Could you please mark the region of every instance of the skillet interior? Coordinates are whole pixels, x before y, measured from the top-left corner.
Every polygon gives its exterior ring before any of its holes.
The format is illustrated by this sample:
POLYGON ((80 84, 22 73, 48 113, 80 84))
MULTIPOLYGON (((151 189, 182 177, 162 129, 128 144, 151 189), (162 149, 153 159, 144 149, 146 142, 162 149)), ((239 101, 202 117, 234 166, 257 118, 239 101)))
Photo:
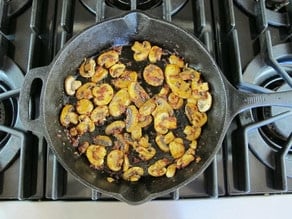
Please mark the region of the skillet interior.
POLYGON ((63 166, 73 175, 85 184, 104 193, 115 196, 117 198, 132 204, 138 204, 150 199, 167 193, 189 182, 195 178, 209 165, 219 148, 224 135, 223 131, 226 123, 226 113, 227 99, 225 87, 220 71, 206 49, 191 35, 173 25, 160 20, 153 19, 139 12, 132 12, 123 17, 109 20, 96 25, 88 29, 70 41, 58 55, 52 64, 45 87, 43 102, 43 111, 44 123, 48 142, 50 146, 63 166), (188 63, 203 72, 204 80, 209 83, 213 99, 212 109, 208 113, 208 123, 204 126, 202 135, 198 142, 199 147, 197 153, 203 158, 199 164, 193 163, 185 169, 178 171, 173 178, 159 177, 160 178, 146 177, 136 183, 130 183, 122 181, 118 183, 109 183, 104 176, 94 169, 90 168, 87 161, 74 154, 75 150, 69 142, 59 122, 59 114, 62 107, 66 101, 63 85, 66 76, 75 72, 83 58, 91 56, 102 50, 119 45, 126 45, 135 40, 147 40, 164 48, 172 51, 174 50, 184 57, 188 63))

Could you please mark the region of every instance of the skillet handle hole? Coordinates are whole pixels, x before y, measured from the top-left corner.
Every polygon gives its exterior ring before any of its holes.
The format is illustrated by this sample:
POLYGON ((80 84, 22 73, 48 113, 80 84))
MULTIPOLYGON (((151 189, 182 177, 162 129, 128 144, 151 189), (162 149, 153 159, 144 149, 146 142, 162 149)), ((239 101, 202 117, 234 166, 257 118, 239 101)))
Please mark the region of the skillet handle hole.
POLYGON ((37 79, 34 79, 31 85, 30 92, 29 113, 29 119, 32 120, 38 119, 40 115, 40 102, 41 92, 43 84, 43 81, 39 78, 35 78, 37 79))

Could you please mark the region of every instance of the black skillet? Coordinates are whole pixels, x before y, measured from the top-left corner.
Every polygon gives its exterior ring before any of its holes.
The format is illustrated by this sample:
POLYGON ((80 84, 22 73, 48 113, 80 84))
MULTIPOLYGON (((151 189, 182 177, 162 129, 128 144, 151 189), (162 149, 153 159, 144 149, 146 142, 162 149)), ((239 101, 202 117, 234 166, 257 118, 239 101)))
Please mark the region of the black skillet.
POLYGON ((140 12, 130 12, 124 16, 104 21, 89 28, 70 40, 55 58, 49 66, 33 69, 26 75, 20 97, 20 115, 24 126, 36 133, 43 134, 52 150, 63 167, 85 185, 130 204, 140 204, 159 196, 162 196, 190 182, 200 175, 210 164, 220 147, 227 129, 234 116, 244 109, 260 106, 271 105, 292 106, 292 92, 286 92, 274 94, 250 94, 237 91, 227 81, 211 56, 199 40, 179 27, 165 21, 152 18, 140 12), (89 57, 100 51, 115 46, 129 44, 136 40, 148 40, 153 43, 167 49, 176 51, 185 58, 188 63, 203 72, 204 79, 209 82, 213 99, 212 109, 208 113, 208 121, 198 142, 200 146, 197 152, 203 159, 197 164, 193 163, 186 168, 178 171, 173 178, 159 177, 160 178, 146 177, 135 183, 126 182, 122 180, 117 183, 109 183, 104 175, 89 167, 88 162, 75 154, 75 150, 70 144, 59 122, 59 116, 60 110, 65 102, 66 96, 64 92, 64 80, 66 76, 75 72, 84 58, 89 57), (38 79, 43 82, 40 100, 40 116, 35 119, 30 119, 29 108, 30 94, 33 82, 38 79))

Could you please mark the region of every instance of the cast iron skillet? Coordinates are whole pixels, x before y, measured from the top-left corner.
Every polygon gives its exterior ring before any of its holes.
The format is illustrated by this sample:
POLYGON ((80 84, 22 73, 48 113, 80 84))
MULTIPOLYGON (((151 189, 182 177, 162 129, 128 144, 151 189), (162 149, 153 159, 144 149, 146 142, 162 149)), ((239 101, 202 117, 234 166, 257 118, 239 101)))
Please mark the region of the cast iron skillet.
POLYGON ((149 17, 143 13, 135 11, 129 13, 124 16, 108 20, 95 25, 84 31, 69 41, 52 62, 49 66, 33 69, 26 75, 20 97, 21 110, 20 115, 24 126, 28 129, 44 135, 50 147, 64 168, 87 186, 131 204, 140 204, 147 201, 175 190, 193 180, 201 174, 211 162, 219 149, 227 129, 232 119, 236 114, 245 109, 258 106, 272 105, 292 106, 292 92, 256 95, 239 92, 231 86, 220 71, 212 57, 200 42, 192 35, 170 23, 149 17), (74 73, 84 58, 89 57, 98 52, 113 46, 129 44, 135 40, 148 40, 154 44, 159 45, 170 50, 174 49, 185 58, 188 63, 202 71, 205 79, 209 83, 213 97, 212 109, 208 113, 208 121, 198 142, 200 146, 197 152, 202 158, 201 162, 197 164, 193 163, 186 168, 178 171, 173 178, 159 177, 160 178, 146 177, 135 183, 126 182, 122 180, 118 183, 108 183, 106 178, 97 171, 89 167, 88 162, 74 154, 75 150, 70 144, 59 122, 59 116, 60 110, 65 102, 64 85, 64 80, 67 75, 74 73), (38 118, 31 120, 29 114, 29 104, 32 85, 35 79, 41 79, 43 83, 40 100, 40 114, 38 118))

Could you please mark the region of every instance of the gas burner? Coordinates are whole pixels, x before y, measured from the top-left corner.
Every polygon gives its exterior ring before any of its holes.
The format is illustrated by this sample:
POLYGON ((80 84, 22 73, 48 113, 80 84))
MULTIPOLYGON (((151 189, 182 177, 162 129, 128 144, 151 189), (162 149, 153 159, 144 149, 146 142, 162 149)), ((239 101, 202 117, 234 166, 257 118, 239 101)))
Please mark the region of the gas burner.
MULTIPOLYGON (((288 4, 289 4, 289 0, 267 0, 266 3, 266 16, 269 24, 276 26, 289 26, 288 15, 285 9, 288 4)), ((256 4, 258 4, 256 0, 234 0, 237 5, 250 15, 257 16, 256 8, 256 4)))
MULTIPOLYGON (((0 172, 7 167, 7 166, 13 159, 18 152, 20 148, 20 140, 18 136, 10 133, 9 130, 13 130, 13 133, 15 133, 22 128, 19 117, 18 112, 18 106, 17 99, 14 95, 10 95, 6 98, 1 98, 0 103, 0 165, 0 172)), ((16 94, 18 92, 14 92, 21 88, 24 78, 24 77, 21 71, 15 63, 11 59, 4 55, 4 63, 0 71, 0 95, 7 94, 8 92, 16 94)))
MULTIPOLYGON (((148 10, 157 7, 162 4, 163 0, 138 0, 136 1, 137 7, 137 9, 144 10, 148 10)), ((105 1, 109 6, 123 10, 130 10, 131 8, 131 0, 105 0, 105 1)), ((188 0, 172 0, 171 2, 170 0, 172 14, 176 13, 187 1, 188 0)), ((96 0, 80 0, 84 5, 87 9, 93 13, 96 13, 96 0)))
MULTIPOLYGON (((250 134, 248 139, 250 148, 261 161, 268 166, 274 169, 275 167, 275 161, 272 155, 279 152, 287 142, 292 129, 291 130, 292 116, 291 109, 283 107, 271 106, 262 107, 246 111, 240 114, 240 121, 243 126, 271 118, 285 112, 289 112, 289 115, 270 123, 255 130, 250 134)), ((247 67, 243 75, 243 81, 252 84, 258 85, 274 92, 278 92, 291 90, 291 88, 280 76, 273 68, 266 65, 261 57, 257 56, 247 67)), ((275 58, 281 67, 292 76, 292 43, 288 44, 281 44, 273 47, 273 53, 275 58)), ((286 160, 287 167, 292 167, 292 148, 290 148, 288 153, 289 159, 286 160)), ((287 168, 288 176, 292 177, 292 168, 287 168)))

